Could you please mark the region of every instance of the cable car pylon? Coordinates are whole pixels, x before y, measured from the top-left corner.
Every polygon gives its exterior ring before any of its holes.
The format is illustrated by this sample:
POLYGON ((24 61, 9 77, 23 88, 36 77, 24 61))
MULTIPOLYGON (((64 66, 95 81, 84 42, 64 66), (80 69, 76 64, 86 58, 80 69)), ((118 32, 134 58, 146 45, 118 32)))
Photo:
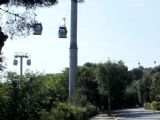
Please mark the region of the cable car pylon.
POLYGON ((69 101, 72 102, 73 102, 74 98, 76 95, 76 90, 77 74, 77 55, 78 51, 77 42, 77 8, 78 4, 76 0, 71 0, 71 31, 70 38, 71 36, 70 41, 70 62, 69 77, 69 101))

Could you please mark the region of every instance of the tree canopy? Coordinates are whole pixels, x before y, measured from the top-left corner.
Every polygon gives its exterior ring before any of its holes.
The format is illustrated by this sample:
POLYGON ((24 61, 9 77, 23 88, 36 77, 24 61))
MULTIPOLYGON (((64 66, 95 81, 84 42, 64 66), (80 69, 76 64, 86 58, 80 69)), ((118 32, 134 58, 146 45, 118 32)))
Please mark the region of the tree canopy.
POLYGON ((82 66, 78 66, 78 74, 76 95, 74 101, 75 106, 68 104, 69 78, 69 68, 64 69, 61 73, 53 74, 43 74, 28 72, 22 76, 20 76, 15 73, 9 72, 6 77, 6 82, 0 82, 0 119, 5 120, 57 120, 86 120, 97 112, 97 110, 104 111, 109 110, 109 102, 106 102, 110 95, 110 101, 111 109, 119 109, 131 107, 136 107, 141 106, 144 104, 148 110, 151 102, 151 106, 155 106, 154 103, 156 103, 156 109, 160 109, 160 74, 159 70, 160 66, 153 68, 146 68, 140 69, 143 67, 136 68, 129 71, 122 61, 115 62, 109 61, 103 63, 95 64, 91 63, 87 63, 82 66))
POLYGON ((11 3, 13 5, 28 6, 32 7, 35 6, 51 6, 59 2, 57 1, 59 0, 1 0, 0 3, 0 5, 4 4, 8 4, 11 3))
POLYGON ((1 0, 0 3, 0 25, 2 28, 2 32, 3 30, 4 34, 7 34, 9 38, 14 39, 12 38, 16 39, 18 37, 22 37, 29 36, 32 32, 33 34, 33 29, 35 24, 37 23, 41 23, 41 22, 36 20, 37 13, 36 15, 35 9, 38 7, 49 7, 54 5, 58 3, 58 0, 1 0))

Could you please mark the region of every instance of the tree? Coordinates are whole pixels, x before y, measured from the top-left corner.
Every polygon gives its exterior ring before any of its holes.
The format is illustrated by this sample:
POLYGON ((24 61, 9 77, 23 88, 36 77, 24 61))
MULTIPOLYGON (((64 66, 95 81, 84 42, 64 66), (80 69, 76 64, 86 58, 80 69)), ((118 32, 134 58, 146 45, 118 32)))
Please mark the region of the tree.
POLYGON ((128 85, 128 81, 131 79, 129 74, 128 69, 123 63, 122 61, 117 62, 117 63, 109 61, 105 62, 107 63, 103 63, 99 64, 97 74, 98 88, 101 95, 105 97, 109 97, 109 91, 107 90, 110 90, 110 97, 112 105, 112 108, 117 108, 122 107, 122 106, 124 103, 124 97, 126 86, 128 85))
MULTIPOLYGON (((32 29, 34 29, 35 23, 39 23, 37 22, 39 21, 35 20, 36 15, 34 11, 35 8, 40 7, 49 7, 58 3, 58 0, 1 0, 0 3, 0 17, 1 15, 0 22, 0 27, 2 27, 4 33, 8 35, 8 37, 12 39, 18 37, 31 35, 29 34, 32 33, 32 29), (23 11, 23 13, 19 11, 15 11, 17 10, 19 10, 23 11), (12 7, 15 6, 17 7, 12 7), (6 14, 3 13, 5 12, 6 14), (12 9, 13 8, 15 9, 12 9)), ((4 40, 2 39, 0 39, 0 52, 1 54, 1 50, 4 44, 4 40)))
POLYGON ((82 101, 81 102, 83 101, 86 105, 86 103, 90 103, 94 105, 99 106, 99 100, 98 85, 96 79, 96 68, 94 64, 90 63, 88 63, 84 64, 85 65, 79 67, 78 70, 78 81, 77 85, 78 83, 77 87, 78 91, 77 92, 79 101, 80 103, 80 99, 79 99, 80 97, 82 101))
POLYGON ((143 75, 143 68, 142 70, 139 66, 139 68, 135 68, 131 71, 132 73, 132 79, 135 80, 139 80, 143 75))
POLYGON ((0 3, 0 5, 5 4, 9 4, 11 2, 12 5, 18 5, 28 7, 41 6, 45 7, 53 5, 57 3, 59 1, 57 0, 1 0, 0 3))
POLYGON ((135 68, 130 71, 132 76, 131 83, 127 88, 126 93, 127 100, 128 104, 128 106, 133 107, 136 105, 142 105, 142 96, 140 91, 142 87, 140 85, 140 80, 141 82, 143 75, 144 77, 144 70, 143 66, 139 66, 138 68, 135 68), (131 100, 132 98, 132 102, 131 100))
POLYGON ((139 87, 139 81, 137 80, 138 81, 134 80, 131 84, 127 86, 126 90, 126 94, 125 99, 126 97, 126 102, 125 107, 128 107, 126 108, 131 107, 135 107, 135 106, 140 104, 139 99, 139 93, 140 89, 139 91, 140 87, 139 89, 140 85, 139 87))
POLYGON ((3 120, 7 120, 8 116, 9 118, 8 114, 10 111, 10 107, 11 103, 10 105, 11 101, 11 85, 8 83, 0 83, 0 119, 3 120))
POLYGON ((7 78, 7 82, 0 84, 0 93, 2 93, 0 96, 0 119, 5 120, 27 120, 32 119, 37 120, 41 120, 41 117, 45 115, 49 115, 52 111, 52 109, 56 108, 58 103, 60 102, 64 102, 67 100, 68 96, 68 92, 67 92, 65 87, 61 84, 61 78, 59 74, 38 75, 29 75, 29 79, 24 76, 20 76, 15 73, 9 72, 7 78))
POLYGON ((151 81, 153 73, 152 74, 153 70, 150 68, 145 68, 143 72, 143 75, 141 79, 139 79, 140 87, 140 98, 142 103, 146 102, 150 102, 150 91, 151 81))
POLYGON ((154 73, 152 79, 151 83, 150 92, 151 101, 155 101, 159 102, 160 100, 160 72, 156 72, 158 73, 154 73))

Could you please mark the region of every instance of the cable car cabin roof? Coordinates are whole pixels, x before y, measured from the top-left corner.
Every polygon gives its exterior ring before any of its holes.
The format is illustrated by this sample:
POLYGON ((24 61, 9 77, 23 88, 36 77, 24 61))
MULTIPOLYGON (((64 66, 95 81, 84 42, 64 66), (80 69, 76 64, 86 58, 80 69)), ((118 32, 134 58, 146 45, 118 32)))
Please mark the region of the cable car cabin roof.
POLYGON ((66 29, 66 26, 60 26, 59 29, 66 29))
POLYGON ((59 33, 63 33, 67 34, 67 28, 64 26, 60 26, 59 29, 59 33))

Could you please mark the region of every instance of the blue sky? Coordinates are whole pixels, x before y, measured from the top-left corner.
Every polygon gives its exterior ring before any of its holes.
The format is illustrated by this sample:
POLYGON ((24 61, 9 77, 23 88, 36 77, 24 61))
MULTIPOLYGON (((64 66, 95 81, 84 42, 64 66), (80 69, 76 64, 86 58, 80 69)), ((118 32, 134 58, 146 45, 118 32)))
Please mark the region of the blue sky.
MULTIPOLYGON (((160 0, 94 0, 86 0, 86 2, 82 4, 79 4, 78 13, 78 65, 82 65, 87 62, 91 62, 95 63, 104 62, 108 60, 109 58, 114 61, 123 60, 125 64, 131 69, 138 66, 138 62, 140 61, 141 65, 145 67, 151 67, 155 66, 152 61, 157 61, 156 65, 160 65, 160 59, 159 55, 160 47, 159 48, 160 42, 160 17, 159 13, 160 9, 160 0)), ((26 38, 22 38, 15 40, 9 40, 5 43, 5 47, 3 48, 3 52, 7 59, 8 70, 19 71, 19 66, 13 66, 14 52, 26 52, 31 55, 32 65, 31 67, 27 67, 24 61, 24 70, 28 68, 34 71, 37 71, 49 73, 55 73, 59 72, 65 68, 69 66, 69 53, 70 31, 70 0, 60 0, 59 4, 50 8, 40 8, 36 10, 37 14, 37 20, 42 22, 44 28, 41 36, 34 36, 32 35, 26 38), (65 17, 68 30, 69 31, 67 39, 59 39, 57 35, 58 27, 63 24, 63 17, 65 17)))

